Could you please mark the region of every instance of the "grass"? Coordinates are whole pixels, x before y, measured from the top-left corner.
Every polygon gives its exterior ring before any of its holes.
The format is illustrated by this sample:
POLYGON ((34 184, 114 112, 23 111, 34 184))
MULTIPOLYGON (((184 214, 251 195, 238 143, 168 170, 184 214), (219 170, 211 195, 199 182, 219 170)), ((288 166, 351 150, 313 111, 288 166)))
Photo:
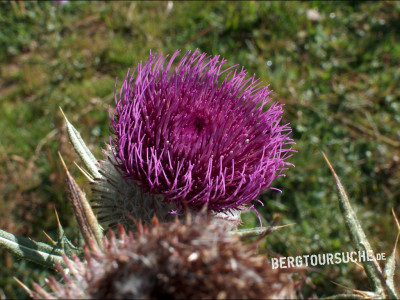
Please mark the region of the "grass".
MULTIPOLYGON (((57 209, 68 234, 73 237, 77 231, 66 195, 63 172, 56 151, 61 152, 78 182, 89 190, 84 179, 71 162, 78 159, 69 145, 58 106, 62 106, 69 119, 78 128, 94 153, 100 158, 101 149, 108 140, 108 105, 112 104, 115 77, 122 79, 128 70, 146 58, 150 50, 165 53, 198 48, 210 54, 220 54, 234 64, 244 65, 251 74, 255 73, 275 91, 274 98, 285 104, 284 121, 291 123, 298 153, 290 160, 297 166, 287 171, 287 177, 277 180, 276 185, 284 193, 266 192, 262 197, 266 205, 259 209, 266 223, 279 214, 282 224, 297 223, 269 236, 264 246, 267 250, 284 256, 347 251, 352 249, 338 207, 334 183, 320 152, 326 152, 346 188, 366 232, 372 239, 372 247, 378 252, 390 253, 395 239, 395 227, 391 214, 392 206, 399 213, 400 177, 400 108, 399 69, 400 51, 400 4, 396 2, 189 2, 70 2, 65 5, 55 5, 51 2, 33 2, 12 1, 0 3, 0 112, 0 195, 0 227, 16 234, 25 235, 45 241, 42 229, 54 236, 56 229, 53 208, 57 209), (306 16, 312 8, 318 11, 320 20, 312 21, 306 16)), ((321 267, 319 272, 309 272, 301 294, 305 297, 326 296, 345 291, 330 281, 353 288, 368 289, 368 283, 359 267, 350 264, 321 267)), ((29 280, 42 281, 47 273, 27 263, 18 261, 0 249, 0 287, 8 298, 19 298, 28 296, 10 277, 14 275, 29 285, 29 280)), ((258 224, 253 214, 245 214, 247 224, 258 224)))

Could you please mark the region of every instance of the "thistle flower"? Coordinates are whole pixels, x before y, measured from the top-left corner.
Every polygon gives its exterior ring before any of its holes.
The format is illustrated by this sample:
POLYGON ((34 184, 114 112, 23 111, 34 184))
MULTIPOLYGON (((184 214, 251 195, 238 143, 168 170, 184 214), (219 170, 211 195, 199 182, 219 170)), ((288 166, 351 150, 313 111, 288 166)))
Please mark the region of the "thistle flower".
POLYGON ((237 211, 255 208, 253 203, 260 194, 271 187, 272 181, 283 173, 293 150, 290 146, 294 142, 289 137, 291 127, 281 124, 282 105, 271 101, 269 89, 253 76, 247 79, 247 70, 234 67, 223 69, 226 59, 188 51, 175 68, 171 67, 180 51, 176 51, 171 57, 151 54, 146 62, 140 63, 132 73, 128 72, 118 95, 115 85, 115 110, 111 114, 111 151, 107 153, 107 166, 102 163, 104 179, 98 181, 94 191, 99 197, 93 201, 104 219, 120 223, 126 212, 138 218, 138 213, 130 209, 122 211, 120 207, 138 207, 149 206, 136 194, 145 195, 151 205, 159 207, 157 202, 170 205, 162 208, 161 219, 168 216, 164 211, 181 212, 187 208, 198 211, 205 207, 214 214, 237 215, 237 211), (119 185, 133 186, 134 193, 119 185), (108 173, 121 174, 120 180, 108 173), (119 194, 118 204, 112 194, 119 194), (109 179, 115 183, 110 184, 109 179))
POLYGON ((153 225, 150 229, 139 226, 139 230, 133 233, 126 234, 122 226, 119 227, 119 238, 111 231, 108 239, 103 238, 104 250, 99 250, 93 242, 90 250, 86 246, 84 263, 75 257, 72 261, 65 258, 69 274, 60 268, 64 281, 63 285, 51 277, 46 282, 52 291, 48 292, 35 283, 34 287, 35 291, 30 294, 35 298, 49 298, 80 299, 84 298, 107 299, 231 299, 294 298, 295 284, 288 273, 292 273, 295 269, 273 269, 264 257, 256 255, 257 251, 255 244, 250 245, 242 243, 236 235, 231 235, 219 224, 196 217, 192 222, 188 219, 184 222, 178 221, 167 223, 158 223, 157 219, 153 219, 153 225))
POLYGON ((69 1, 70 0, 54 0, 53 3, 53 4, 62 6, 63 5, 67 4, 69 1))

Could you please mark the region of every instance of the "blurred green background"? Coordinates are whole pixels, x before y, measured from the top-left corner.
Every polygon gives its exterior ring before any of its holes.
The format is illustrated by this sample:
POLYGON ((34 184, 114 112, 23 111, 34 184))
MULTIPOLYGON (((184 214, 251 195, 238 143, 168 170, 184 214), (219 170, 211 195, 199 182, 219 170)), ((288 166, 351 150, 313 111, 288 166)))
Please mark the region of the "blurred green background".
MULTIPOLYGON (((210 54, 220 54, 234 64, 244 65, 251 74, 255 73, 274 90, 274 99, 285 104, 284 122, 291 122, 297 152, 291 160, 297 167, 288 169, 286 178, 280 178, 274 183, 283 193, 268 191, 261 197, 266 204, 263 208, 257 207, 267 225, 276 215, 281 217, 279 224, 297 223, 270 235, 262 246, 272 254, 291 256, 353 250, 338 208, 335 185, 320 151, 326 152, 346 188, 375 251, 389 254, 395 241, 396 229, 391 212, 392 207, 399 215, 400 181, 400 88, 400 2, 221 2, 68 2, 62 5, 50 2, 1 1, 0 9, 0 228, 46 242, 43 230, 54 237, 56 231, 55 208, 68 235, 72 237, 78 233, 66 195, 63 171, 57 155, 59 150, 79 184, 90 194, 89 186, 72 162, 79 162, 68 141, 58 107, 61 106, 95 154, 100 157, 101 149, 108 140, 108 105, 112 104, 115 78, 122 79, 129 68, 146 59, 150 49, 155 52, 172 53, 177 49, 199 49, 210 54)), ((355 264, 320 266, 319 271, 309 271, 299 297, 320 297, 347 291, 333 282, 352 288, 370 289, 363 270, 355 264)), ((48 272, 31 264, 19 261, 0 249, 0 293, 10 298, 28 297, 11 277, 15 276, 29 286, 32 280, 42 282, 48 272)), ((258 226, 258 220, 251 212, 244 215, 246 226, 258 226)))

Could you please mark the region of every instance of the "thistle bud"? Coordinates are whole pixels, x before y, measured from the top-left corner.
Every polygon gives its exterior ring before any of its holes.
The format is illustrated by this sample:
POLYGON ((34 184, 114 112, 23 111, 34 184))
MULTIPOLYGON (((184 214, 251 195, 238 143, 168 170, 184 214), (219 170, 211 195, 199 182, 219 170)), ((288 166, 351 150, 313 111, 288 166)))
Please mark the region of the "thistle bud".
POLYGON ((77 257, 72 260, 65 258, 69 271, 68 275, 62 268, 60 271, 64 279, 62 284, 51 278, 46 282, 52 291, 48 292, 36 284, 32 295, 37 299, 53 297, 61 298, 130 299, 237 299, 294 298, 295 285, 289 274, 294 269, 273 269, 263 256, 258 256, 256 244, 245 244, 235 235, 230 235, 223 226, 199 215, 191 219, 187 218, 186 222, 182 222, 177 219, 173 222, 161 223, 155 218, 151 227, 138 225, 138 231, 126 233, 122 226, 119 227, 119 238, 111 230, 108 238, 103 238, 104 249, 97 248, 95 243, 85 249, 85 261, 81 262, 77 257))

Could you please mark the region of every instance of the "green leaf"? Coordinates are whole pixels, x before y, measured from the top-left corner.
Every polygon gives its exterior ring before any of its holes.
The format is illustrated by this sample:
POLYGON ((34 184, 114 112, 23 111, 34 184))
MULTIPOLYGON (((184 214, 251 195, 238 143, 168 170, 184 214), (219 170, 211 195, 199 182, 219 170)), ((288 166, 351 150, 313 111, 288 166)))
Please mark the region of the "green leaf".
MULTIPOLYGON (((347 195, 343 186, 339 178, 335 172, 326 155, 322 153, 328 165, 336 183, 338 190, 339 206, 345 221, 345 224, 348 231, 351 239, 357 251, 364 251, 364 247, 368 251, 372 249, 360 224, 357 217, 352 208, 347 195)), ((362 263, 375 291, 383 289, 382 285, 373 262, 367 260, 362 263)))
POLYGON ((233 234, 237 234, 240 237, 250 237, 262 235, 268 233, 266 232, 271 232, 296 224, 294 223, 285 225, 277 226, 270 226, 265 228, 257 227, 253 228, 249 228, 234 230, 229 233, 233 234))
POLYGON ((102 177, 98 170, 98 167, 96 166, 97 162, 96 158, 88 148, 82 138, 80 134, 68 120, 64 113, 60 107, 62 113, 65 120, 66 127, 68 136, 76 152, 83 162, 88 170, 91 176, 95 178, 100 178, 102 177))
MULTIPOLYGON (((371 250, 373 252, 369 242, 362 228, 356 215, 351 206, 350 202, 343 186, 340 180, 325 154, 322 152, 323 155, 328 165, 336 183, 338 190, 339 206, 345 221, 345 224, 351 239, 357 251, 362 251, 367 253, 371 250)), ((372 261, 368 260, 362 261, 365 271, 373 286, 374 291, 383 298, 397 298, 394 291, 389 286, 384 277, 381 269, 374 255, 372 261)))
POLYGON ((86 242, 89 243, 90 239, 94 239, 101 248, 103 245, 102 241, 103 235, 103 231, 97 220, 89 203, 87 200, 85 195, 69 172, 64 162, 60 153, 59 154, 60 158, 63 166, 66 173, 66 178, 67 186, 69 193, 69 197, 71 201, 75 216, 79 226, 81 232, 86 242))
POLYGON ((16 236, 0 229, 0 247, 3 247, 11 253, 23 259, 31 261, 38 264, 52 269, 56 269, 56 263, 58 263, 64 267, 66 267, 63 259, 61 255, 65 253, 61 250, 56 248, 40 242, 34 241, 30 239, 24 237, 16 236))
MULTIPOLYGON (((395 291, 394 280, 395 271, 396 263, 396 256, 397 244, 399 239, 400 233, 400 225, 398 220, 395 214, 393 209, 392 208, 392 212, 396 222, 398 229, 398 233, 394 247, 392 254, 389 257, 387 262, 385 266, 384 273, 388 287, 394 291, 395 291)), ((397 295, 395 297, 399 298, 397 295)))
POLYGON ((64 254, 71 258, 72 254, 74 253, 78 255, 82 253, 83 252, 82 248, 78 247, 75 246, 66 236, 62 225, 59 219, 57 211, 55 209, 55 213, 58 227, 58 235, 57 246, 62 250, 64 254))

